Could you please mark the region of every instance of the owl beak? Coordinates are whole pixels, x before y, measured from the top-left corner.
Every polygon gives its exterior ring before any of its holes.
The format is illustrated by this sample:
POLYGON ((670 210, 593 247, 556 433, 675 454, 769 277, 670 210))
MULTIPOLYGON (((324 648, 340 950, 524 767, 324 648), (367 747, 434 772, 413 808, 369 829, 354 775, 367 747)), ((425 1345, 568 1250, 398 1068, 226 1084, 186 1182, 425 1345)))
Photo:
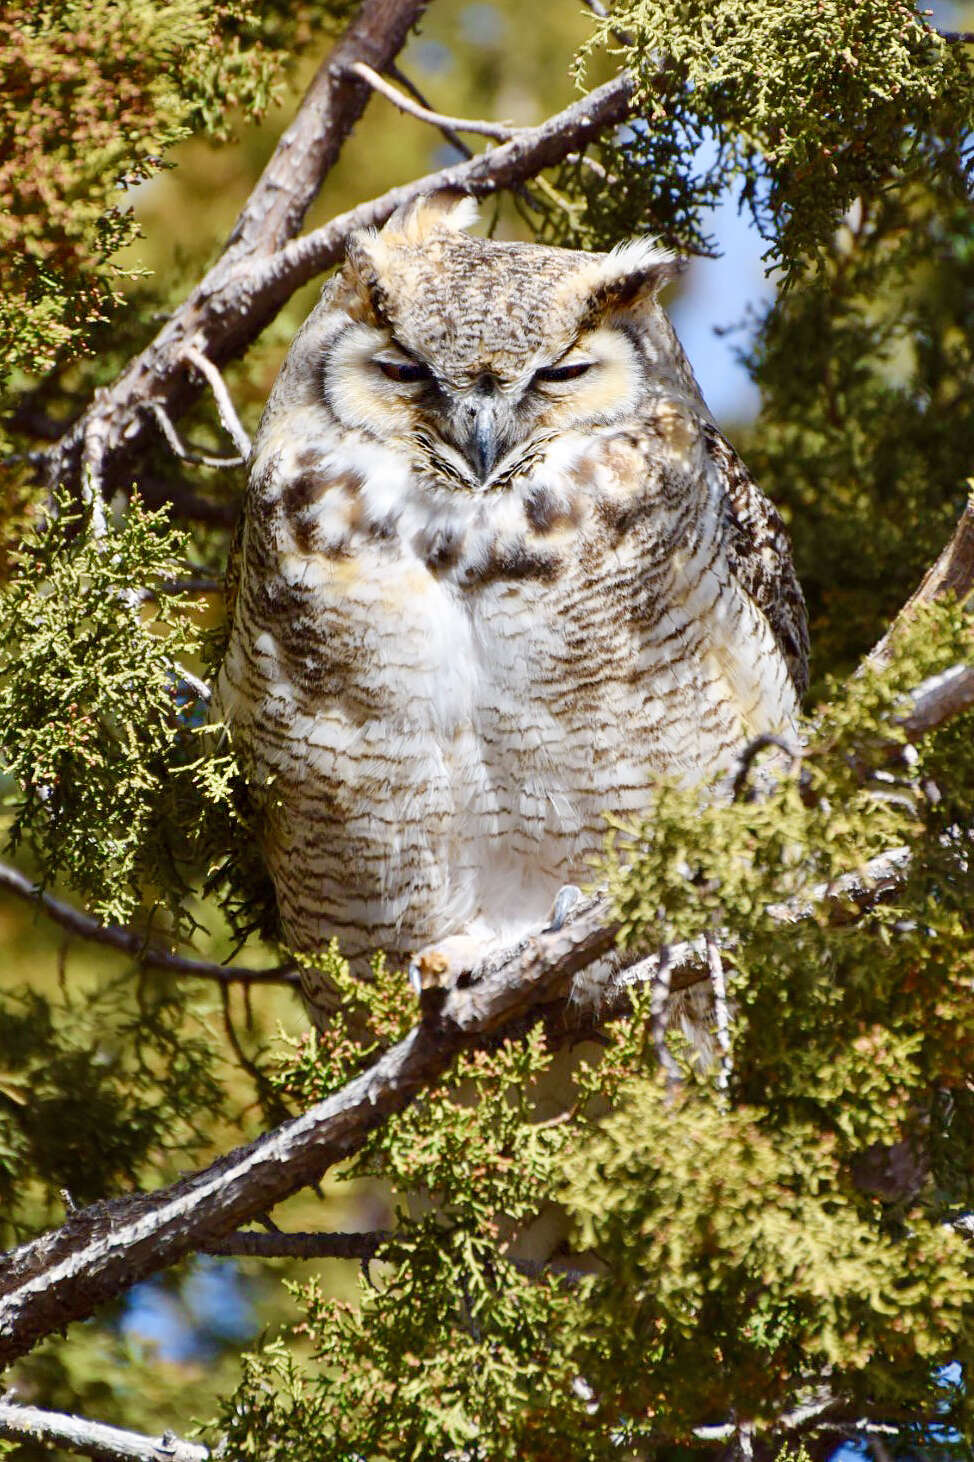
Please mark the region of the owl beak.
POLYGON ((480 408, 475 419, 470 445, 470 456, 482 482, 486 481, 498 455, 498 436, 496 419, 493 403, 487 402, 480 408))

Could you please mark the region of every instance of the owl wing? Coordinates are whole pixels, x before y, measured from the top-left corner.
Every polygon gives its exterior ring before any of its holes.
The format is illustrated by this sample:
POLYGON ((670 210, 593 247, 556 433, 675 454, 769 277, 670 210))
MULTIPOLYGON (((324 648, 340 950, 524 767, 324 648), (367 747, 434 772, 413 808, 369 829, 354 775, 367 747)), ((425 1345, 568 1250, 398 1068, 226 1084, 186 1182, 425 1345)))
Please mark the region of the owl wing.
POLYGON ((809 642, 805 599, 794 569, 787 532, 779 514, 767 497, 758 489, 736 452, 716 428, 707 424, 704 429, 706 448, 725 485, 728 526, 727 550, 732 572, 767 620, 785 660, 800 700, 808 686, 809 642))

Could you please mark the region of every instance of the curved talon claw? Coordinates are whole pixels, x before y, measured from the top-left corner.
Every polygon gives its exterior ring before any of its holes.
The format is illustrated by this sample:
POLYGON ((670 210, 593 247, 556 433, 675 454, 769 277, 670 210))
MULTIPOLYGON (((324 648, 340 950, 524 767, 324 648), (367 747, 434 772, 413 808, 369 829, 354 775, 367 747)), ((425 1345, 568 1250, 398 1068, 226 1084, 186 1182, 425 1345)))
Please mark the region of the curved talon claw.
POLYGON ((561 886, 556 896, 553 904, 549 923, 543 928, 542 933, 550 933, 557 932, 563 927, 569 913, 582 898, 581 890, 574 884, 561 886))

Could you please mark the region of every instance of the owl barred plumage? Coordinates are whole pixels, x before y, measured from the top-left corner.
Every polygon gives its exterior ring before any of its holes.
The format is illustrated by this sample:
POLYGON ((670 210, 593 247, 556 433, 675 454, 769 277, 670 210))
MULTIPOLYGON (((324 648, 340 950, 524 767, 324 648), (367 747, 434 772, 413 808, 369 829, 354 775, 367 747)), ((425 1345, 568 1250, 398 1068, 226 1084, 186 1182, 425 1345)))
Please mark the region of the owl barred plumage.
POLYGON ((239 584, 217 696, 261 808, 263 851, 275 885, 285 937, 297 949, 316 949, 336 934, 353 960, 379 947, 397 956, 457 937, 476 948, 541 926, 558 886, 581 878, 604 833, 604 812, 645 813, 658 775, 698 780, 729 766, 746 737, 790 730, 807 677, 805 611, 782 523, 711 420, 683 352, 655 297, 676 266, 669 254, 642 240, 603 256, 471 237, 469 201, 439 195, 395 215, 381 232, 353 236, 346 262, 297 336, 272 392, 257 436, 236 572, 239 584))

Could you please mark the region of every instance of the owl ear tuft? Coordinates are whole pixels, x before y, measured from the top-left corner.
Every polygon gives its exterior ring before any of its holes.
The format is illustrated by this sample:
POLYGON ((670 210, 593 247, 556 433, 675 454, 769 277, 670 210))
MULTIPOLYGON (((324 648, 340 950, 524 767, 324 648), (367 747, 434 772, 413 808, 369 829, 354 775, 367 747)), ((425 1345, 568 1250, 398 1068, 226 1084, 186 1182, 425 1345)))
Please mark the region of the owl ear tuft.
POLYGON ((590 291, 589 310, 593 315, 608 309, 624 307, 647 295, 655 295, 664 285, 683 271, 687 262, 650 238, 639 238, 622 243, 600 258, 586 281, 590 291))
POLYGON ((476 222, 478 215, 477 203, 473 197, 456 189, 443 189, 419 197, 394 211, 378 236, 385 242, 394 245, 421 245, 431 233, 440 230, 463 231, 476 222))

